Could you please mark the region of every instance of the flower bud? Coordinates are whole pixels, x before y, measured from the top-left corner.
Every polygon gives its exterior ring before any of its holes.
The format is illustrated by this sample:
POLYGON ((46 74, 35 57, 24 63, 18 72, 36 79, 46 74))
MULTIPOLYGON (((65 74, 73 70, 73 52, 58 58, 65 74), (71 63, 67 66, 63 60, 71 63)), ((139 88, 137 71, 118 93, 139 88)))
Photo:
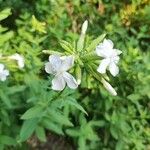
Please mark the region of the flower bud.
POLYGON ((80 85, 81 81, 81 75, 82 77, 81 69, 79 65, 77 65, 75 71, 78 85, 80 85))
POLYGON ((88 20, 84 21, 84 24, 83 22, 81 33, 84 34, 85 34, 88 26, 88 21, 86 21, 88 20))
POLYGON ((117 94, 114 88, 105 80, 104 79, 103 77, 102 80, 101 80, 103 84, 104 87, 114 96, 118 95, 117 94))

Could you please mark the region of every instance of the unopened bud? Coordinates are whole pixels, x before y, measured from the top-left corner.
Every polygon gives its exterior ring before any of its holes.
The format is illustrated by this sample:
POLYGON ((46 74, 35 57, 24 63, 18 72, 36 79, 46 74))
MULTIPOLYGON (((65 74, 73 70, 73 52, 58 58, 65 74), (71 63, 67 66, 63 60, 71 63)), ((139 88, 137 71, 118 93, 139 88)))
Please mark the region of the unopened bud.
POLYGON ((117 94, 114 88, 103 78, 101 79, 103 80, 101 80, 103 84, 104 87, 114 96, 118 95, 117 94))
POLYGON ((78 86, 81 82, 81 78, 82 74, 81 76, 82 72, 81 74, 81 69, 79 65, 77 65, 76 68, 75 73, 76 71, 76 75, 78 86))
POLYGON ((82 31, 81 29, 82 34, 85 34, 88 26, 88 22, 89 21, 85 20, 82 26, 82 31))

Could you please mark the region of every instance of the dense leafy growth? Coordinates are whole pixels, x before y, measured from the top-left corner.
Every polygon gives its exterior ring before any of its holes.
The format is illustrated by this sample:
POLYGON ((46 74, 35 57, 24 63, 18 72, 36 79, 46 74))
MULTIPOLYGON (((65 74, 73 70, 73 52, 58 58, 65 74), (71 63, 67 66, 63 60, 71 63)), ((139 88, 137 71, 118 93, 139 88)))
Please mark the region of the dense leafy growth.
POLYGON ((101 149, 106 150, 146 150, 150 149, 150 58, 150 47, 149 43, 150 37, 150 0, 129 0, 125 1, 113 0, 74 0, 70 1, 64 0, 57 1, 53 0, 0 0, 0 52, 3 57, 0 56, 0 63, 4 63, 6 68, 10 71, 6 81, 0 81, 0 149, 28 149, 26 141, 34 135, 42 142, 46 141, 48 131, 62 136, 70 138, 72 145, 75 145, 75 149, 84 150, 97 150, 101 149), (82 60, 78 59, 74 69, 71 70, 74 74, 76 78, 82 80, 82 84, 75 91, 66 87, 64 91, 59 92, 51 90, 51 83, 52 77, 45 72, 44 65, 47 61, 50 54, 63 54, 67 55, 77 50, 80 51, 84 49, 82 60), (103 40, 105 36, 113 41, 118 49, 123 50, 119 64, 120 72, 118 76, 114 78, 109 75, 111 83, 115 88, 118 94, 117 96, 112 96, 105 90, 100 82, 101 76, 96 71, 95 65, 92 61, 93 57, 91 53, 89 55, 85 53, 95 50, 96 45, 103 40), (16 62, 5 58, 17 52, 25 58, 25 67, 22 69, 17 68, 16 62), (85 41, 78 41, 82 24, 87 19, 89 24, 85 41))

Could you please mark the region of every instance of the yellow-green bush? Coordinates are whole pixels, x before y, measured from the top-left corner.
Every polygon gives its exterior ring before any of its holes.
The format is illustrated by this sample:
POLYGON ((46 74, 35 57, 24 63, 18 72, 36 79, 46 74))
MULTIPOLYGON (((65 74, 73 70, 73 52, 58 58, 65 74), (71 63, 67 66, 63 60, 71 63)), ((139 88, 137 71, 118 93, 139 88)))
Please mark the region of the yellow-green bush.
POLYGON ((0 56, 0 63, 5 64, 5 68, 9 70, 9 75, 4 82, 0 81, 0 149, 26 149, 26 142, 33 134, 42 142, 46 142, 46 132, 52 132, 70 138, 72 145, 75 145, 75 149, 86 150, 97 150, 101 149, 106 150, 144 150, 149 149, 150 145, 150 54, 150 47, 149 43, 150 37, 150 9, 149 0, 130 0, 126 1, 112 0, 74 0, 70 1, 64 0, 57 1, 53 0, 0 0, 0 52, 2 56, 0 56), (81 75, 81 84, 76 90, 72 90, 66 87, 63 91, 57 92, 51 89, 51 81, 53 77, 45 72, 44 66, 47 61, 50 54, 59 53, 63 55, 69 55, 71 49, 77 50, 75 46, 80 36, 81 24, 88 19, 89 25, 86 33, 84 48, 82 41, 79 47, 84 51, 79 58, 82 56, 81 62, 76 58, 76 66, 70 71, 76 78, 81 75), (90 60, 93 56, 86 54, 87 47, 98 37, 98 41, 92 45, 91 51, 95 49, 97 44, 103 40, 104 34, 115 43, 115 47, 123 51, 122 52, 119 64, 120 72, 117 77, 113 77, 108 73, 111 83, 115 88, 117 92, 117 96, 113 96, 106 91, 99 80, 101 80, 101 75, 94 70, 90 70, 90 66, 94 63, 90 60), (17 63, 8 57, 16 53, 22 55, 25 60, 25 65, 23 69, 18 68, 17 63))

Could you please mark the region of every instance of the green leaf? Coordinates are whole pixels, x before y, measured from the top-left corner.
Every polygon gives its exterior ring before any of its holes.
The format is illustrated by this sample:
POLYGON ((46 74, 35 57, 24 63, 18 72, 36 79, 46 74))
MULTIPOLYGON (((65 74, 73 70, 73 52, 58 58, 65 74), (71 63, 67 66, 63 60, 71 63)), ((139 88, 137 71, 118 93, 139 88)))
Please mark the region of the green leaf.
POLYGON ((72 45, 68 42, 63 40, 61 40, 60 43, 61 47, 67 52, 72 54, 74 50, 73 49, 72 45))
POLYGON ((7 8, 3 10, 0 12, 0 21, 6 18, 10 15, 11 15, 11 9, 9 8, 7 8))
POLYGON ((125 143, 121 140, 119 140, 116 145, 116 146, 115 150, 124 150, 125 143))
POLYGON ((66 101, 68 104, 75 107, 87 115, 88 115, 86 111, 84 109, 76 100, 72 98, 68 98, 66 101))
POLYGON ((41 140, 43 142, 47 141, 46 140, 46 137, 44 128, 39 126, 37 126, 36 130, 36 134, 40 141, 41 140))
POLYGON ((38 120, 39 119, 36 118, 32 119, 24 121, 23 125, 20 132, 20 140, 18 141, 22 142, 28 139, 32 134, 36 128, 38 121, 38 120))
POLYGON ((41 22, 36 19, 34 15, 33 14, 31 22, 32 26, 32 28, 36 31, 43 33, 46 33, 46 23, 45 22, 41 22))
POLYGON ((82 137, 80 137, 78 141, 79 148, 77 149, 82 150, 86 150, 87 149, 86 144, 86 139, 82 137))
POLYGON ((118 131, 115 126, 111 126, 110 131, 112 135, 115 139, 118 139, 118 131))
POLYGON ((0 97, 4 104, 9 108, 13 107, 12 106, 11 101, 9 100, 12 100, 8 97, 7 96, 3 91, 0 91, 0 97))
POLYGON ((34 107, 33 107, 28 110, 22 115, 21 119, 29 119, 39 117, 42 115, 43 111, 44 111, 42 106, 36 106, 34 107))
POLYGON ((25 90, 26 86, 22 85, 23 86, 17 86, 9 87, 8 92, 8 94, 13 94, 19 92, 21 92, 25 90))
POLYGON ((57 124, 52 122, 50 119, 46 118, 44 118, 42 122, 42 125, 46 128, 50 130, 55 132, 55 133, 63 135, 64 134, 62 130, 62 127, 57 124))
POLYGON ((82 51, 84 47, 85 36, 86 35, 81 33, 80 37, 77 43, 77 51, 81 52, 82 51))
POLYGON ((85 49, 88 51, 93 51, 99 43, 103 40, 106 35, 107 34, 103 34, 101 35, 91 42, 91 44, 85 49))
POLYGON ((5 125, 6 124, 8 126, 10 126, 11 125, 10 120, 11 119, 7 111, 6 110, 1 108, 1 119, 5 125))
POLYGON ((103 127, 106 125, 106 122, 102 120, 98 121, 91 121, 90 123, 92 126, 103 127))
POLYGON ((14 32, 12 31, 8 31, 10 32, 5 32, 7 33, 3 34, 3 36, 0 36, 0 46, 4 45, 5 41, 6 42, 14 36, 14 32))
POLYGON ((9 145, 15 145, 16 143, 15 139, 11 137, 4 135, 0 135, 0 144, 9 145))
POLYGON ((4 144, 0 144, 0 150, 4 150, 4 144))
POLYGON ((62 56, 64 54, 59 52, 58 51, 50 50, 42 50, 43 53, 53 55, 58 55, 62 56))
POLYGON ((79 130, 75 129, 67 129, 66 132, 67 134, 73 137, 77 137, 81 135, 79 134, 81 134, 79 130))
POLYGON ((70 122, 69 118, 68 118, 62 114, 60 112, 49 109, 49 111, 48 109, 50 119, 51 119, 56 122, 63 125, 69 126, 73 126, 74 125, 70 122))

